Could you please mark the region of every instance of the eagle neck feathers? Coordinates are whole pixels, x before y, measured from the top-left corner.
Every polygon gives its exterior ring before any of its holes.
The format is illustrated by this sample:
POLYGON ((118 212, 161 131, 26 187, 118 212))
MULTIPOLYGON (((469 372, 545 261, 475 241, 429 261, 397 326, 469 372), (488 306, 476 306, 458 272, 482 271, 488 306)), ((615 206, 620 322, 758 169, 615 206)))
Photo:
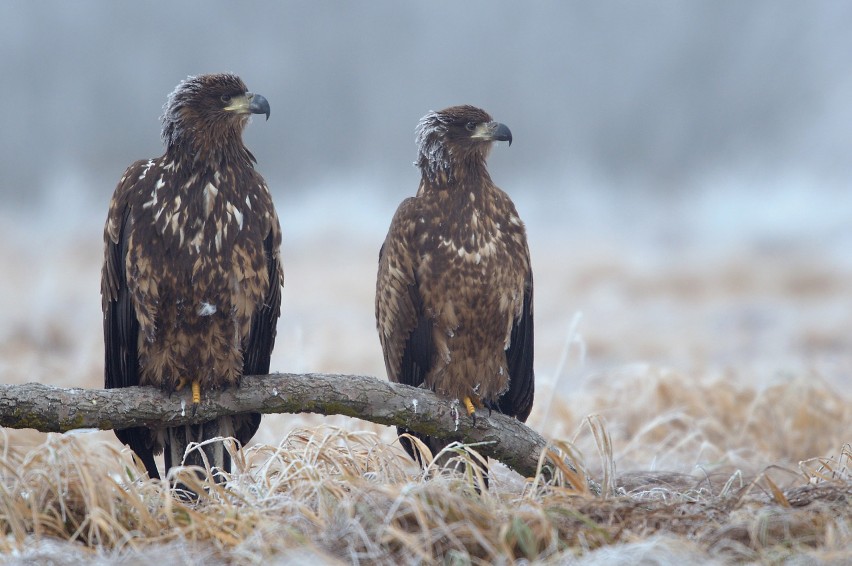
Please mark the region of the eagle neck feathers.
POLYGON ((234 132, 227 136, 206 135, 176 136, 167 141, 166 161, 189 165, 186 174, 190 175, 189 170, 194 171, 206 169, 213 171, 221 170, 228 167, 253 169, 256 159, 243 143, 240 134, 234 132))

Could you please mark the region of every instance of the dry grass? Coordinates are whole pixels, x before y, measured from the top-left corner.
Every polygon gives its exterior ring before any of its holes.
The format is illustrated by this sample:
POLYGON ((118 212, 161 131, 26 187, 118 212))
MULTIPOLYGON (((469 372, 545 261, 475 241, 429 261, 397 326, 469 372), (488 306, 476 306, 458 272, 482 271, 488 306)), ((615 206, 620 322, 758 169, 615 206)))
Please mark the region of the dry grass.
MULTIPOLYGON (((597 446, 596 465, 607 471, 592 478, 602 489, 591 491, 582 476, 591 472, 577 459, 579 475, 566 467, 546 480, 542 474, 525 480, 503 469, 496 470, 491 489, 479 495, 475 477, 448 471, 419 474, 396 444, 388 445, 374 432, 356 432, 325 426, 294 430, 276 446, 257 445, 236 453, 236 469, 225 485, 206 483, 200 502, 188 505, 170 493, 168 484, 140 480, 126 452, 120 454, 114 444, 82 434, 46 435, 44 443, 31 449, 17 450, 4 434, 0 462, 0 550, 12 564, 45 561, 57 563, 172 560, 178 557, 188 563, 214 562, 249 564, 280 560, 356 563, 504 563, 522 560, 549 562, 649 559, 657 563, 746 560, 775 561, 790 557, 831 560, 849 556, 852 546, 852 447, 844 445, 836 456, 805 459, 796 470, 771 467, 750 478, 736 470, 728 475, 651 472, 616 476, 610 434, 602 420, 591 418, 586 433, 597 446)), ((578 458, 575 445, 562 441, 555 447, 578 458)), ((191 485, 194 476, 184 470, 181 479, 191 485)))

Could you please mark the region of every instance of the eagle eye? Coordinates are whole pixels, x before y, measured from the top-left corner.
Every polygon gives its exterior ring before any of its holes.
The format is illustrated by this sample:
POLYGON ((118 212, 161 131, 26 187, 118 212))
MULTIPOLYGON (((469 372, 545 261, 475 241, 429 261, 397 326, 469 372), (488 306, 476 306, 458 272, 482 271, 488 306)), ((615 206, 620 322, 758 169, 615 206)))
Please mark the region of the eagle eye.
POLYGON ((225 103, 229 103, 231 100, 231 96, 227 94, 224 94, 220 96, 220 100, 225 103))
POLYGON ((476 126, 474 122, 467 122, 465 125, 465 129, 470 132, 472 132, 474 131, 476 126))

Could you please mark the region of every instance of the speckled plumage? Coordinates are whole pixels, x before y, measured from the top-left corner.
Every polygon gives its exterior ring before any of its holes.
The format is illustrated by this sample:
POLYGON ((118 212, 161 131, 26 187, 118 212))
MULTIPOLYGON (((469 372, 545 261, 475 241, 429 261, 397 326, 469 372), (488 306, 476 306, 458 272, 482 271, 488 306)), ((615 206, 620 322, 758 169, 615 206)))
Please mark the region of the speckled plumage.
MULTIPOLYGON (((459 106, 428 114, 418 123, 416 139, 419 149, 418 164, 422 177, 416 197, 405 199, 397 210, 380 253, 376 295, 376 320, 389 380, 430 389, 454 401, 469 397, 477 404, 525 420, 531 410, 534 390, 533 349, 532 273, 524 226, 510 198, 492 182, 485 165, 493 140, 512 140, 507 126, 494 122, 485 111, 469 106, 459 106)), ((422 437, 434 453, 447 444, 422 437)), ((415 456, 408 442, 403 445, 415 456)))
MULTIPOLYGON (((251 113, 269 113, 268 104, 262 96, 249 94, 241 79, 229 74, 190 76, 170 95, 163 117, 164 156, 135 162, 125 171, 112 198, 105 230, 105 258, 102 275, 105 347, 105 386, 109 388, 151 384, 170 392, 197 379, 202 391, 237 385, 244 374, 268 374, 281 298, 280 226, 266 183, 254 167, 254 158, 242 141, 242 133, 251 113)), ((180 464, 187 443, 215 436, 234 436, 244 444, 252 437, 260 422, 259 413, 222 418, 205 425, 156 430, 137 428, 115 432, 121 441, 129 445, 144 463, 151 477, 160 477, 152 456, 165 448, 166 468, 180 464)), ((229 470, 230 460, 219 445, 208 454, 208 463, 229 470)), ((186 463, 201 464, 200 455, 186 463)))

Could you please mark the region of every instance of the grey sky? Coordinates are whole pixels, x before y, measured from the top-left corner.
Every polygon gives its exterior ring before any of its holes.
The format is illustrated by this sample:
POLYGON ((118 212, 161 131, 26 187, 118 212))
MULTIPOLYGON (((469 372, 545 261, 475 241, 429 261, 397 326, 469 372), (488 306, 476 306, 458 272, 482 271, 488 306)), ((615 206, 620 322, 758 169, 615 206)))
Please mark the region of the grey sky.
POLYGON ((167 95, 185 75, 216 71, 234 71, 272 103, 271 120, 252 124, 245 136, 274 192, 298 193, 355 178, 398 196, 413 192, 414 126, 426 111, 460 103, 477 104, 511 127, 516 140, 511 149, 492 161, 492 169, 506 185, 532 179, 544 183, 579 174, 601 186, 658 188, 666 192, 686 190, 707 175, 770 177, 793 171, 826 184, 845 184, 852 176, 852 5, 842 2, 714 1, 692 2, 403 2, 387 0, 355 3, 307 2, 3 2, 0 7, 3 126, 0 130, 0 191, 6 208, 44 194, 70 174, 81 180, 98 200, 106 201, 125 166, 135 159, 161 154, 159 115, 167 95))

